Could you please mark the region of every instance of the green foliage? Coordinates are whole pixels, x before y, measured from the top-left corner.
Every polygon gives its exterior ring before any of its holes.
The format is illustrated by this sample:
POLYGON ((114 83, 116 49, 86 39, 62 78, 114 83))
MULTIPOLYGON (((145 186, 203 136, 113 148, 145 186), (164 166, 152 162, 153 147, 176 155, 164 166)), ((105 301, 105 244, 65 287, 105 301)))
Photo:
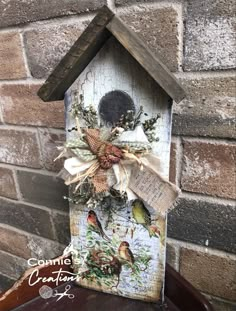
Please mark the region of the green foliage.
MULTIPOLYGON (((127 111, 126 115, 123 115, 115 126, 115 130, 110 130, 99 128, 98 113, 92 105, 85 108, 84 98, 82 94, 79 95, 77 91, 72 94, 71 116, 75 119, 77 126, 83 128, 83 127, 100 129, 100 138, 113 143, 113 140, 118 136, 120 132, 118 128, 120 127, 126 130, 134 130, 138 125, 142 124, 144 131, 150 142, 157 141, 155 134, 155 124, 159 117, 158 115, 141 123, 141 118, 143 114, 147 116, 144 112, 142 105, 136 115, 133 110, 127 111)), ((69 197, 64 197, 74 204, 84 203, 91 209, 97 208, 102 206, 104 198, 108 196, 127 201, 127 195, 118 191, 114 191, 111 187, 108 191, 101 193, 96 193, 90 178, 86 178, 85 180, 79 182, 78 190, 71 192, 69 197)), ((88 144, 85 139, 83 133, 81 133, 79 138, 68 141, 65 145, 67 151, 76 156, 82 161, 87 162, 98 159, 98 155, 94 154, 89 148, 88 144)), ((136 154, 150 151, 151 147, 150 143, 134 142, 123 142, 124 146, 123 146, 121 141, 118 147, 123 148, 129 146, 129 152, 136 154)), ((70 130, 80 130, 75 127, 70 130)), ((109 219, 111 218, 111 214, 109 212, 109 219)))
POLYGON ((74 119, 82 119, 85 123, 88 128, 98 128, 98 117, 97 112, 91 104, 89 107, 85 107, 84 102, 84 98, 82 94, 81 93, 78 99, 78 94, 76 91, 73 95, 73 100, 71 110, 71 114, 74 119))
POLYGON ((160 117, 157 113, 156 117, 151 118, 144 121, 142 124, 144 131, 144 132, 148 138, 149 142, 159 141, 159 138, 155 137, 155 126, 157 121, 160 117))
POLYGON ((140 119, 143 113, 143 107, 141 106, 137 114, 132 110, 128 110, 126 115, 122 115, 120 119, 116 125, 114 126, 117 127, 121 127, 125 129, 126 130, 134 130, 136 126, 140 124, 140 119))
POLYGON ((83 252, 79 252, 79 256, 84 256, 79 262, 85 262, 88 269, 87 273, 84 276, 88 281, 93 282, 100 286, 105 285, 111 288, 112 287, 117 288, 119 284, 119 276, 122 271, 123 270, 130 273, 130 281, 135 284, 141 286, 143 282, 142 277, 142 273, 148 269, 149 264, 151 257, 148 249, 142 246, 140 247, 138 243, 135 245, 139 246, 139 252, 137 256, 135 253, 135 260, 134 264, 129 263, 124 260, 120 259, 118 253, 118 249, 121 241, 118 237, 114 236, 111 241, 107 241, 103 239, 97 241, 94 237, 94 231, 92 227, 88 226, 86 237, 86 253, 84 249, 83 252), (96 261, 94 258, 94 253, 103 254, 96 261), (110 258, 110 263, 106 261, 110 258), (117 264, 112 264, 113 261, 117 264))
MULTIPOLYGON (((116 216, 120 216, 119 212, 120 213, 122 211, 127 210, 127 197, 121 194, 120 192, 111 190, 110 193, 110 195, 105 198, 104 199, 100 207, 102 211, 107 217, 105 221, 105 229, 107 229, 109 224, 110 223, 114 223, 115 219, 116 216)), ((125 222, 127 219, 128 218, 125 218, 125 222)))
POLYGON ((116 125, 116 127, 120 127, 125 129, 123 130, 134 130, 137 126, 138 125, 142 124, 143 128, 144 132, 148 138, 149 142, 158 141, 159 139, 155 137, 155 126, 157 121, 160 117, 158 114, 154 117, 150 118, 146 120, 142 123, 141 118, 143 114, 146 116, 148 115, 144 112, 142 105, 137 114, 132 110, 127 111, 127 114, 122 116, 116 125))

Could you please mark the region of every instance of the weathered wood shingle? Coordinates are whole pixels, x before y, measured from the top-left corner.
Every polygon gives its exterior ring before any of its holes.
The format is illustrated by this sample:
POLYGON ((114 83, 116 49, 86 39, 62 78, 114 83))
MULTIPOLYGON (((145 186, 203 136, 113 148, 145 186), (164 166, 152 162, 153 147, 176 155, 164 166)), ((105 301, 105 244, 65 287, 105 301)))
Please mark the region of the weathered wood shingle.
POLYGON ((45 83, 40 89, 38 93, 39 97, 45 101, 49 101, 62 100, 67 90, 95 56, 108 39, 113 35, 134 58, 176 103, 180 102, 185 96, 185 92, 174 76, 162 62, 156 57, 153 54, 133 31, 126 27, 122 21, 114 15, 114 13, 105 6, 104 6, 95 17, 79 38, 74 44, 58 65, 54 70, 45 83))

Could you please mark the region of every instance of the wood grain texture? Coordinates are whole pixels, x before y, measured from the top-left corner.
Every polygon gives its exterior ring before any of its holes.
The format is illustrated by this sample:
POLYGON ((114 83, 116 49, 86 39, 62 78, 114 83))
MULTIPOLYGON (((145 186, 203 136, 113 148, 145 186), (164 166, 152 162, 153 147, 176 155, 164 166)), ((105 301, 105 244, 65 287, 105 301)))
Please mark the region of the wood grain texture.
MULTIPOLYGON (((93 105, 96 111, 100 112, 101 103, 104 97, 112 92, 116 91, 123 92, 130 97, 134 105, 136 113, 142 105, 148 116, 143 115, 142 120, 159 115, 155 132, 160 141, 152 143, 153 151, 160 159, 163 175, 168 179, 169 167, 171 129, 171 108, 172 100, 169 96, 130 54, 114 37, 111 37, 99 52, 76 80, 66 93, 65 99, 66 107, 66 121, 67 129, 74 127, 74 120, 71 116, 70 112, 73 99, 74 93, 83 94, 85 106, 93 105)), ((163 238, 163 243, 158 243, 157 240, 151 240, 147 232, 141 232, 142 228, 138 227, 136 231, 136 238, 140 240, 141 245, 146 248, 152 250, 151 255, 153 259, 148 270, 145 272, 150 282, 144 283, 142 287, 134 291, 135 285, 125 288, 125 282, 121 283, 122 294, 132 298, 152 301, 156 301, 162 298, 162 288, 164 279, 165 251, 165 238, 163 238)), ((86 222, 87 208, 85 205, 82 210, 79 205, 71 205, 70 216, 79 227, 80 236, 72 234, 72 243, 75 249, 84 248, 86 222)), ((130 207, 125 205, 121 212, 123 216, 120 218, 114 213, 113 218, 121 224, 122 229, 119 229, 120 239, 124 239, 124 233, 128 226, 126 221, 128 218, 126 212, 130 207)), ((113 99, 106 101, 107 109, 113 114, 119 112, 120 108, 113 99)), ((130 235, 128 233, 125 237, 130 244, 134 254, 138 256, 139 251, 130 235)), ((164 237, 166 228, 166 217, 158 225, 164 237)), ((98 208, 96 211, 99 219, 103 222, 107 215, 98 208)), ((67 139, 76 138, 77 132, 67 132, 67 139)), ((110 238, 112 235, 112 223, 106 232, 110 238)), ((117 208, 117 202, 111 202, 110 205, 115 211, 117 208)), ((156 219, 155 211, 150 206, 150 211, 154 219, 156 219)), ((104 287, 100 291, 109 292, 113 290, 104 287)), ((105 124, 100 118, 101 125, 105 124)), ((83 286, 87 287, 84 281, 83 286)), ((74 232, 73 227, 71 232, 74 232)))
MULTIPOLYGON (((13 287, 8 290, 4 293, 0 295, 0 311, 8 311, 12 310, 39 296, 39 289, 45 284, 42 280, 45 276, 46 278, 53 277, 53 271, 57 271, 61 268, 64 272, 65 271, 71 272, 71 266, 60 263, 66 258, 62 256, 54 260, 58 260, 58 264, 53 265, 47 264, 40 266, 38 266, 28 269, 24 274, 13 286, 13 287), (37 268, 38 272, 38 283, 33 286, 29 286, 29 279, 32 274, 37 268)), ((52 288, 56 287, 56 282, 47 282, 46 285, 52 288)), ((63 282, 59 281, 60 286, 63 282)))
POLYGON ((183 311, 215 311, 211 305, 203 295, 198 291, 187 281, 177 272, 169 265, 167 263, 166 267, 165 286, 165 294, 169 299, 175 303, 176 307, 183 311))
POLYGON ((95 17, 83 33, 79 38, 74 44, 58 65, 38 92, 38 95, 42 100, 47 101, 62 100, 66 91, 89 63, 97 53, 106 41, 111 35, 109 31, 105 27, 113 17, 114 13, 104 6, 95 17))
MULTIPOLYGON (((160 118, 158 119, 155 132, 160 141, 152 143, 154 152, 160 158, 163 175, 168 179, 169 169, 169 158, 171 134, 171 122, 172 100, 168 95, 150 76, 120 43, 113 37, 111 37, 73 84, 67 92, 65 97, 66 109, 66 125, 67 129, 75 126, 74 121, 69 112, 71 108, 72 101, 71 96, 76 92, 83 94, 84 98, 85 106, 93 105, 97 112, 99 111, 100 103, 104 95, 116 90, 124 92, 133 100, 136 112, 143 106, 145 111, 149 117, 142 116, 142 121, 148 118, 153 117, 159 114, 160 118)), ((113 100, 110 104, 110 110, 112 111, 116 109, 113 100)), ((74 138, 75 132, 67 133, 67 138, 74 138)))
POLYGON ((185 93, 183 89, 180 85, 177 80, 174 76, 162 62, 156 58, 152 52, 148 49, 142 40, 121 21, 118 17, 114 16, 110 23, 106 27, 127 50, 152 77, 167 93, 177 103, 181 101, 185 97, 185 93))
MULTIPOLYGON (((202 295, 178 273, 175 271, 167 264, 166 270, 165 293, 165 306, 159 307, 157 304, 142 302, 112 295, 102 293, 91 290, 81 288, 71 283, 71 287, 70 294, 74 294, 75 298, 72 300, 66 298, 66 297, 59 302, 56 302, 57 298, 51 298, 47 300, 40 298, 38 294, 38 288, 36 290, 28 285, 27 278, 16 287, 15 286, 3 295, 0 295, 0 311, 10 311, 15 308, 19 311, 42 311, 62 311, 66 310, 75 311, 111 311, 109 310, 118 311, 126 310, 165 311, 214 311, 210 304, 203 295, 202 295)), ((46 267, 42 267, 40 275, 43 275, 49 277, 56 267, 48 266, 46 267)), ((65 287, 65 283, 56 288, 59 292, 63 292, 65 287)), ((61 268, 65 271, 71 271, 69 266, 64 266, 62 265, 57 268, 61 268)), ((40 281, 39 288, 45 284, 40 281)), ((54 288, 53 284, 46 284, 54 288)))
MULTIPOLYGON (((121 20, 114 16, 114 13, 105 6, 99 11, 99 12, 62 60, 61 61, 38 92, 39 97, 45 101, 62 100, 67 90, 95 56, 112 34, 123 45, 136 60, 148 73, 165 91, 168 95, 178 103, 185 97, 185 92, 174 76, 163 63, 159 60, 148 50, 146 46, 135 33, 124 25, 121 20)), ((116 62, 120 62, 118 58, 116 62)))

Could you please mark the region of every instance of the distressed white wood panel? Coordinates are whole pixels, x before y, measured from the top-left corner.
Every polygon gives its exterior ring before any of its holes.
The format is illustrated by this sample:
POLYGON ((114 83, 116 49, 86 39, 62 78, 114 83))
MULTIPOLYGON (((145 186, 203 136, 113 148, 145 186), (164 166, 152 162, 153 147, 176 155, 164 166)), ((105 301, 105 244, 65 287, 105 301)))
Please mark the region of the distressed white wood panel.
MULTIPOLYGON (((143 106, 145 110, 151 117, 159 113, 161 117, 158 121, 156 129, 156 133, 160 140, 156 143, 153 143, 153 149, 160 158, 163 170, 162 174, 168 178, 169 170, 169 164, 171 124, 171 104, 168 96, 144 70, 132 57, 118 42, 115 38, 111 38, 78 78, 67 92, 66 96, 67 102, 70 102, 70 95, 72 91, 77 91, 84 95, 85 105, 93 105, 97 108, 101 99, 106 93, 115 90, 122 90, 129 94, 133 100, 137 111, 140 106, 143 106)), ((68 119, 68 127, 73 126, 68 119)), ((68 112, 69 107, 66 108, 68 112)))
MULTIPOLYGON (((126 92, 133 100, 137 111, 142 104, 144 111, 148 113, 148 118, 160 113, 160 118, 157 123, 156 130, 156 134, 159 138, 158 142, 153 143, 153 152, 161 159, 162 174, 168 178, 169 168, 170 142, 171 134, 171 102, 169 97, 117 41, 113 38, 111 38, 78 78, 67 92, 65 97, 67 128, 71 128, 75 125, 71 119, 69 113, 71 105, 71 94, 75 91, 84 95, 85 105, 92 105, 98 109, 99 103, 103 96, 110 91, 119 90, 126 92)), ((156 301, 162 298, 162 289, 164 286, 165 254, 166 218, 157 220, 163 237, 162 242, 156 238, 149 239, 148 233, 143 231, 142 225, 137 226, 136 235, 135 239, 128 237, 125 238, 130 244, 134 254, 138 254, 139 250, 137 245, 144 245, 150 250, 153 259, 146 273, 143 272, 143 283, 142 287, 130 285, 128 276, 123 271, 118 294, 133 298, 151 301, 156 301), (145 283, 149 282, 149 286, 145 283)), ((86 220, 88 208, 84 206, 75 205, 71 205, 71 212, 72 244, 79 252, 83 252, 85 246, 87 225, 86 220), (78 235, 75 234, 76 228, 78 228, 78 235)), ((116 221, 123 222, 124 229, 130 226, 129 221, 125 223, 124 219, 131 210, 130 204, 122 211, 123 215, 120 219, 115 212, 116 221)), ((106 215, 100 210, 95 211, 104 226, 106 219, 106 215)), ((111 237, 113 232, 111 223, 105 232, 111 237)), ((149 207, 153 219, 157 219, 156 212, 149 207)), ((67 138, 72 138, 77 132, 67 132, 67 138)), ((110 290, 102 290, 114 293, 110 290)), ((87 285, 82 282, 83 287, 87 285)))

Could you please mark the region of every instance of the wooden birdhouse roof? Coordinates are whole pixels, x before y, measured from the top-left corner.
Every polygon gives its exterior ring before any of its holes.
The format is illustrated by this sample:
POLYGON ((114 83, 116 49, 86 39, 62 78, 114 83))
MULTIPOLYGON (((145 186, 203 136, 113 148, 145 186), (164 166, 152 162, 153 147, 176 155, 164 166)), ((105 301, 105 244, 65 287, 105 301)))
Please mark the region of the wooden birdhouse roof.
POLYGON ((178 103, 185 97, 185 93, 182 87, 174 76, 162 62, 147 48, 145 43, 131 30, 105 5, 98 13, 78 39, 56 67, 38 92, 39 97, 45 101, 49 101, 62 100, 67 90, 96 55, 102 47, 111 36, 114 36, 120 43, 133 57, 162 88, 174 101, 178 103))

